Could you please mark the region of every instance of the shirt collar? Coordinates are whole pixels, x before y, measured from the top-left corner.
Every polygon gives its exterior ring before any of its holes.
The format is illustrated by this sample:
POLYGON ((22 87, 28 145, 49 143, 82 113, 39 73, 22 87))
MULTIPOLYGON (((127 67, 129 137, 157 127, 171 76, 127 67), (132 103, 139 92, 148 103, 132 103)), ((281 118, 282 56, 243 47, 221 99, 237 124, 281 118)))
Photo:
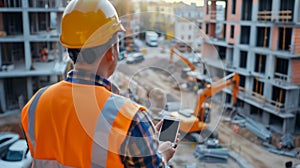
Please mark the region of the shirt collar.
POLYGON ((88 84, 96 85, 105 87, 108 90, 114 93, 118 94, 119 92, 119 90, 117 86, 116 86, 106 79, 94 73, 89 72, 84 70, 71 70, 67 75, 66 81, 77 83, 88 84))

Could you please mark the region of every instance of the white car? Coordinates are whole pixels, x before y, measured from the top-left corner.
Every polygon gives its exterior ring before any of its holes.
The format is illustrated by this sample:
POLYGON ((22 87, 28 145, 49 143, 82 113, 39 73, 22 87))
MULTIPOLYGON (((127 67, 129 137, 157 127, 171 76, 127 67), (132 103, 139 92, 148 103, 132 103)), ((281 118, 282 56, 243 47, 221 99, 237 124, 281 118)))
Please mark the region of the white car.
POLYGON ((143 53, 139 52, 133 52, 131 53, 130 53, 127 55, 126 62, 128 64, 140 63, 140 62, 144 61, 144 57, 143 53))
POLYGON ((19 135, 15 133, 9 132, 1 132, 0 135, 0 154, 1 154, 8 149, 9 146, 13 143, 19 139, 19 135))
POLYGON ((33 160, 28 147, 26 141, 20 139, 11 145, 5 155, 4 154, 0 161, 0 167, 7 168, 27 168, 31 167, 32 161, 33 160))

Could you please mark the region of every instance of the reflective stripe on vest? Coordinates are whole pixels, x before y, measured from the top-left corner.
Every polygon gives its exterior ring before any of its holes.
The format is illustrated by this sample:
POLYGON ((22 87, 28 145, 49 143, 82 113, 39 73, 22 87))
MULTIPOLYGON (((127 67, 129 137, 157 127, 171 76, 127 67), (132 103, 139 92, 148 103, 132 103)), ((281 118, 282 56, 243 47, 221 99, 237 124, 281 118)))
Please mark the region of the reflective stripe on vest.
MULTIPOLYGON (((111 167, 124 167, 119 155, 120 146, 125 139, 132 120, 136 113, 140 109, 146 109, 133 103, 128 99, 126 99, 117 95, 111 94, 105 102, 103 107, 98 118, 97 122, 95 126, 95 131, 92 138, 93 138, 91 150, 91 156, 90 167, 94 168, 111 167)), ((37 93, 32 102, 28 110, 28 132, 30 139, 29 143, 31 142, 32 147, 36 152, 36 145, 44 142, 35 142, 35 132, 34 128, 35 124, 35 118, 36 112, 35 112, 42 94, 46 91, 47 88, 43 88, 37 93)), ((67 168, 67 166, 64 166, 64 160, 60 157, 60 164, 58 161, 39 158, 40 159, 34 159, 33 167, 42 167, 67 168)), ((56 159, 57 156, 53 156, 51 158, 56 159)), ((45 156, 49 156, 46 153, 45 156)))
POLYGON ((125 101, 127 99, 120 99, 113 95, 112 94, 106 102, 103 108, 99 118, 97 122, 96 129, 94 135, 94 139, 92 151, 92 163, 101 163, 100 167, 101 166, 106 167, 107 154, 109 135, 113 122, 115 119, 122 105, 125 101))
MULTIPOLYGON (((71 168, 73 167, 65 166, 61 165, 61 164, 54 160, 42 160, 34 159, 33 161, 32 168, 71 168)), ((93 163, 91 167, 94 168, 94 167, 97 168, 105 168, 98 165, 94 164, 93 163)))
POLYGON ((28 131, 29 139, 32 144, 33 148, 34 151, 35 149, 35 135, 34 130, 35 113, 38 101, 39 101, 41 95, 45 92, 48 87, 45 87, 41 89, 37 94, 33 100, 28 110, 28 131))
POLYGON ((32 168, 71 168, 73 167, 64 166, 57 162, 58 161, 52 160, 40 160, 34 159, 32 164, 32 168))

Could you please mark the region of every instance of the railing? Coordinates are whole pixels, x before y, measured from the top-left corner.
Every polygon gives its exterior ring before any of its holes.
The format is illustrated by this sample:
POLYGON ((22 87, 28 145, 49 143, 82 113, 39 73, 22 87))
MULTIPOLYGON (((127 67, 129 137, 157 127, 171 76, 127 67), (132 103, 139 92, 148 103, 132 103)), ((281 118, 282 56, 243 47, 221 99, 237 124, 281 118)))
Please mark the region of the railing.
POLYGON ((257 15, 258 15, 257 18, 260 21, 277 21, 277 20, 285 22, 286 21, 290 21, 288 20, 292 19, 292 11, 290 10, 284 10, 282 11, 259 11, 257 15))
POLYGON ((288 83, 288 75, 279 73, 277 72, 275 72, 274 75, 274 79, 276 83, 280 85, 284 85, 288 83))
POLYGON ((268 99, 267 99, 262 95, 258 93, 248 90, 242 87, 239 87, 239 94, 242 98, 247 99, 253 100, 254 101, 262 105, 272 109, 275 111, 280 112, 284 112, 286 110, 284 105, 283 103, 268 99))

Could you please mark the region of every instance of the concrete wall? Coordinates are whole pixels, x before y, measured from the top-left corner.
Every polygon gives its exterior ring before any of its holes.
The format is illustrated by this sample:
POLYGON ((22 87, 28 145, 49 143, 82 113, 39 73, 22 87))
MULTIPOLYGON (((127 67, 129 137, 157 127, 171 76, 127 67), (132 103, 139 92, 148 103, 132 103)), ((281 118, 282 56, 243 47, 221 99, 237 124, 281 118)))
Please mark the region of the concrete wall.
POLYGON ((234 67, 238 69, 241 69, 239 68, 240 56, 240 49, 236 47, 234 47, 233 51, 232 51, 234 56, 233 57, 232 59, 233 63, 233 67, 234 67))
POLYGON ((295 0, 294 13, 294 22, 298 23, 299 25, 300 19, 300 0, 295 0))
POLYGON ((207 43, 203 43, 202 46, 202 57, 205 58, 210 58, 208 57, 212 58, 210 57, 218 58, 218 53, 216 49, 213 45, 207 43))
POLYGON ((231 66, 235 65, 234 64, 234 57, 232 56, 236 55, 232 52, 236 51, 232 48, 227 48, 226 51, 226 60, 225 64, 231 66))
POLYGON ((279 31, 278 27, 273 27, 271 33, 271 39, 272 37, 271 43, 271 47, 273 51, 276 51, 278 47, 277 48, 278 44, 279 36, 279 31))
POLYGON ((241 113, 247 116, 250 116, 250 105, 248 103, 244 103, 244 107, 242 111, 240 111, 241 113))
POLYGON ((0 11, 0 31, 4 31, 4 26, 3 19, 3 15, 0 11))
POLYGON ((195 23, 191 22, 192 21, 177 20, 176 22, 175 20, 174 31, 174 37, 179 40, 181 40, 186 43, 191 44, 195 41, 195 34, 194 34, 196 26, 195 23), (189 36, 190 38, 190 39, 188 38, 189 36))
POLYGON ((269 125, 270 118, 270 114, 268 112, 264 111, 263 113, 262 120, 262 124, 267 125, 269 125))
POLYGON ((284 133, 294 133, 295 131, 295 126, 296 118, 294 117, 295 118, 290 118, 284 119, 282 131, 284 133))
POLYGON ((269 82, 264 82, 264 97, 269 100, 271 100, 272 96, 272 87, 273 85, 269 82))
POLYGON ((231 44, 236 44, 240 41, 239 40, 241 29, 240 24, 227 24, 226 27, 227 25, 226 30, 226 41, 231 44), (230 37, 231 27, 232 26, 234 26, 234 34, 233 38, 230 37))
POLYGON ((206 0, 204 1, 203 12, 203 19, 206 20, 213 20, 211 19, 215 20, 216 18, 216 14, 214 13, 216 10, 216 1, 210 1, 210 5, 208 6, 207 4, 208 0, 206 0), (211 14, 212 13, 214 14, 211 14))
POLYGON ((207 0, 204 1, 203 14, 203 19, 206 20, 210 20, 210 14, 208 13, 207 15, 207 0))
POLYGON ((26 79, 27 87, 27 100, 25 101, 28 101, 33 95, 33 87, 32 78, 31 77, 27 77, 26 79))
POLYGON ((258 0, 253 0, 252 11, 252 21, 257 21, 257 17, 258 7, 258 0))
POLYGON ((292 42, 293 40, 292 44, 293 50, 292 52, 296 55, 300 56, 300 28, 295 28, 293 29, 292 38, 292 42))
POLYGON ((300 84, 300 60, 296 60, 296 59, 292 61, 292 72, 291 77, 292 75, 291 79, 291 83, 296 84, 300 84))
POLYGON ((209 26, 209 36, 215 38, 216 36, 215 29, 216 31, 216 24, 214 23, 210 23, 209 26))
POLYGON ((276 65, 275 64, 275 56, 270 54, 268 54, 266 59, 266 63, 265 76, 266 74, 265 78, 267 79, 271 79, 275 76, 274 75, 275 70, 274 70, 276 65))
POLYGON ((241 13, 242 7, 241 9, 242 4, 242 0, 236 0, 236 4, 235 9, 236 9, 235 14, 232 14, 232 6, 233 8, 232 0, 228 0, 227 3, 227 20, 230 21, 236 22, 241 20, 241 13))
POLYGON ((248 57, 247 68, 251 75, 252 73, 253 75, 254 70, 255 54, 253 50, 250 50, 248 53, 248 57))
POLYGON ((1 110, 0 111, 3 110, 1 111, 6 111, 6 97, 4 87, 4 80, 2 79, 0 79, 0 98, 1 96, 0 102, 0 106, 1 110))
POLYGON ((295 89, 291 90, 287 90, 286 93, 285 107, 290 109, 295 108, 298 106, 299 96, 299 90, 294 90, 295 89))

